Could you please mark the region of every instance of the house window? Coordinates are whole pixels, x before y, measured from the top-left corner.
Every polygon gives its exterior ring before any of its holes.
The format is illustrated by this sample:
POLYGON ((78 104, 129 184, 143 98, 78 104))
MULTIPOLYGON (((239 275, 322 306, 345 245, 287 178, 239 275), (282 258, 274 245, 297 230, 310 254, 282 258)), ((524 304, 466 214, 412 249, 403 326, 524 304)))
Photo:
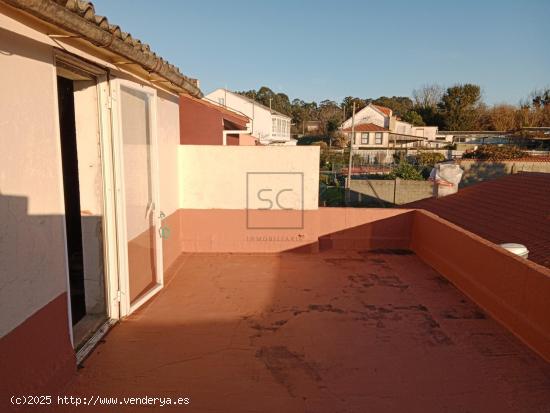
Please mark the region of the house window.
POLYGON ((369 143, 369 133, 361 133, 361 144, 365 144, 368 145, 369 143))
POLYGON ((375 144, 382 144, 383 142, 383 134, 380 132, 376 132, 375 137, 375 144))
POLYGON ((218 98, 218 103, 223 106, 225 105, 225 99, 223 98, 218 98))
POLYGON ((273 118, 272 121, 272 135, 274 135, 275 136, 277 131, 276 128, 277 124, 276 123, 276 119, 273 118))

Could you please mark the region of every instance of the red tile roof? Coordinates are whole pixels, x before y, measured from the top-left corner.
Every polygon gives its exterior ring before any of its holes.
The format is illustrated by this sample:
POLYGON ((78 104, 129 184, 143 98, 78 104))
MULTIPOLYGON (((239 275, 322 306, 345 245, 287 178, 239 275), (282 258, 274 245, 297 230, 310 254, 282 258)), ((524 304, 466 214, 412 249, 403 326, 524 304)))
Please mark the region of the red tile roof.
POLYGON ((456 194, 437 199, 431 198, 407 204, 403 207, 425 209, 486 239, 497 244, 508 242, 525 244, 529 251, 529 259, 539 264, 550 268, 550 173, 519 173, 484 182, 462 189, 456 194))
POLYGON ((391 109, 386 107, 373 104, 371 105, 381 112, 386 116, 391 116, 392 111, 391 109))
MULTIPOLYGON (((365 123, 363 124, 355 125, 355 132, 388 132, 389 130, 378 125, 371 123, 365 123)), ((351 132, 352 128, 350 127, 342 130, 345 132, 351 132)))

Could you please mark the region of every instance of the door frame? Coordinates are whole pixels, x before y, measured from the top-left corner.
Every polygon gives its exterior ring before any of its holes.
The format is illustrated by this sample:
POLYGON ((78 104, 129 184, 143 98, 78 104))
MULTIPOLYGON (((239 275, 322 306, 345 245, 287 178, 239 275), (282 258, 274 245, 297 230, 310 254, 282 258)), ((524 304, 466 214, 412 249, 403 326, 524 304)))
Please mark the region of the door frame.
POLYGON ((162 238, 158 235, 162 224, 160 200, 159 155, 157 129, 157 94, 155 89, 126 79, 116 78, 111 80, 112 91, 111 89, 113 129, 116 137, 114 147, 114 173, 116 185, 116 199, 118 246, 120 317, 128 316, 161 290, 164 286, 162 238), (156 284, 132 303, 130 299, 130 279, 128 257, 128 246, 124 168, 121 93, 121 87, 145 93, 149 99, 150 157, 151 161, 150 168, 150 174, 153 202, 152 200, 153 227, 155 236, 156 284))
MULTIPOLYGON (((54 55, 55 77, 59 72, 59 68, 77 73, 83 72, 96 80, 99 145, 101 164, 103 195, 103 218, 102 222, 105 294, 107 320, 105 324, 112 325, 120 318, 120 311, 118 299, 119 281, 117 226, 114 183, 113 146, 110 103, 110 88, 108 71, 103 68, 83 60, 59 49, 54 49, 54 55)), ((68 312, 68 318, 71 343, 74 347, 70 294, 68 262, 67 264, 68 312)), ((103 326, 97 331, 104 330, 103 326)), ((57 94, 56 96, 56 104, 57 109, 57 94)))

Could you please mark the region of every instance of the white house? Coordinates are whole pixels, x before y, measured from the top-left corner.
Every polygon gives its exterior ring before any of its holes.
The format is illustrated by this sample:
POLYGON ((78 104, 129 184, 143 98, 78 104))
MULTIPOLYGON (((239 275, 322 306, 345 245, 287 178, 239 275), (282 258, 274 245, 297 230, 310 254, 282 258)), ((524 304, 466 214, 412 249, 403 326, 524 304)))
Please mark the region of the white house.
MULTIPOLYGON (((417 146, 421 145, 425 142, 435 140, 439 129, 435 126, 414 126, 393 115, 393 111, 389 108, 370 103, 355 114, 355 136, 353 142, 354 147, 358 148, 363 147, 368 147, 417 146)), ((348 118, 341 126, 341 131, 351 136, 352 122, 352 118, 348 118)))
MULTIPOLYGON (((385 128, 390 128, 390 120, 392 116, 392 110, 386 107, 379 106, 379 105, 370 104, 363 108, 355 114, 355 125, 372 123, 373 124, 385 128)), ((352 118, 348 118, 342 125, 342 129, 351 128, 352 122, 352 118)))
POLYGON ((223 88, 219 88, 208 94, 205 98, 220 105, 242 113, 251 119, 251 126, 252 130, 251 135, 259 139, 260 143, 266 145, 296 145, 296 140, 290 138, 291 121, 290 117, 267 107, 245 96, 233 92, 223 88))

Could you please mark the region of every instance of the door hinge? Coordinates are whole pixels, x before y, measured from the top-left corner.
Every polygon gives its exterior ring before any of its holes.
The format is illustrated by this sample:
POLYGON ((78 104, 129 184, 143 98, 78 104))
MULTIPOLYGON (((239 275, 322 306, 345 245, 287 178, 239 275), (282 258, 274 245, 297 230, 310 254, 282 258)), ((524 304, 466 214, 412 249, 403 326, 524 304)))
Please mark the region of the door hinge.
POLYGON ((119 289, 116 293, 115 301, 116 300, 118 302, 122 301, 121 300, 121 292, 119 289))
POLYGON ((108 96, 106 100, 106 103, 107 109, 112 109, 113 105, 113 98, 112 96, 108 96))

